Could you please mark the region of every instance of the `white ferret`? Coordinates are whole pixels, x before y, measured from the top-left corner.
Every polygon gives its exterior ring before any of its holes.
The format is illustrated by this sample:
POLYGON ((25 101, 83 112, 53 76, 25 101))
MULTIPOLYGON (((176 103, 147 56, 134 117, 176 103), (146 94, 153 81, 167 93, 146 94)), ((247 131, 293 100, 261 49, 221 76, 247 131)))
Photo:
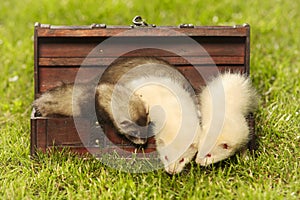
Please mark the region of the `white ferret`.
POLYGON ((164 85, 149 84, 140 88, 136 91, 149 106, 149 115, 151 122, 153 125, 153 133, 155 134, 156 144, 156 148, 164 165, 164 167, 167 173, 172 174, 178 173, 182 171, 186 164, 190 162, 195 155, 198 149, 198 136, 201 131, 200 122, 198 109, 192 95, 183 90, 181 86, 169 88, 164 85))
POLYGON ((246 146, 250 139, 249 128, 245 117, 251 112, 255 110, 257 103, 257 95, 254 89, 251 85, 250 79, 243 75, 237 74, 226 73, 220 75, 207 84, 199 96, 200 102, 200 111, 202 115, 202 125, 203 131, 199 138, 198 155, 197 153, 196 162, 204 166, 220 161, 229 157, 246 146))
MULTIPOLYGON (((186 164, 193 158, 197 151, 196 138, 200 130, 199 126, 200 118, 197 100, 193 89, 190 84, 180 72, 175 67, 164 61, 159 59, 148 57, 140 57, 129 59, 121 60, 110 66, 103 74, 99 86, 103 83, 109 83, 115 85, 116 89, 113 93, 118 93, 118 85, 122 85, 140 96, 141 100, 146 103, 146 107, 148 107, 149 127, 148 137, 155 135, 156 143, 156 148, 167 172, 171 174, 180 172, 186 164)), ((115 118, 115 123, 119 126, 125 123, 115 118)), ((129 121, 127 124, 130 128, 137 126, 129 121)), ((116 110, 115 115, 120 111, 116 110)))
POLYGON ((190 84, 182 74, 174 67, 163 61, 151 58, 142 58, 143 62, 135 67, 132 71, 128 71, 119 81, 124 85, 139 94, 142 100, 146 103, 149 108, 149 115, 151 128, 156 140, 156 148, 167 172, 171 174, 179 173, 184 167, 195 155, 197 151, 198 142, 197 138, 201 131, 200 122, 200 115, 196 96, 193 89, 190 84))

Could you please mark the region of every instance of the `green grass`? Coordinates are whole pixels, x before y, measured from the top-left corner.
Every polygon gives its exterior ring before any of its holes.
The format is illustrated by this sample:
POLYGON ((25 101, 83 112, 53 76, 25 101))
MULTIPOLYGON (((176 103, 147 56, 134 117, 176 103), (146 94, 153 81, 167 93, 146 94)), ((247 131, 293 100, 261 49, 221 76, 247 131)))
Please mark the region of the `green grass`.
POLYGON ((0 2, 0 161, 0 199, 7 199, 156 199, 300 199, 300 47, 300 2, 291 0, 261 1, 257 0, 249 1, 205 1, 153 0, 148 3, 140 1, 72 1, 64 0, 42 1, 25 0, 21 1, 12 0, 0 2), (198 25, 232 25, 246 22, 251 25, 251 73, 254 84, 261 96, 261 102, 257 115, 257 131, 259 138, 259 148, 256 155, 246 159, 238 155, 219 164, 204 168, 194 165, 190 171, 171 177, 162 170, 143 174, 133 174, 121 172, 109 168, 92 158, 82 159, 67 153, 57 153, 51 156, 40 154, 38 159, 29 159, 30 136, 30 121, 31 103, 33 99, 33 26, 36 21, 48 24, 83 25, 95 23, 103 23, 115 25, 128 25, 135 14, 140 14, 150 22, 159 25, 177 25, 181 23, 192 23, 198 25))

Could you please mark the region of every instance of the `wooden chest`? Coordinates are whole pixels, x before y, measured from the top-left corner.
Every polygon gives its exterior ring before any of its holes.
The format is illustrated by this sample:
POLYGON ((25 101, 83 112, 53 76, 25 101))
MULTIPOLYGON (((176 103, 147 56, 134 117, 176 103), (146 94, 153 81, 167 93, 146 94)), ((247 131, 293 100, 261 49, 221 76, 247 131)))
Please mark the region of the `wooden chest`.
MULTIPOLYGON (((77 73, 82 66, 91 70, 89 74, 83 77, 83 81, 89 81, 95 77, 93 70, 104 71, 107 66, 118 57, 153 56, 162 58, 178 68, 190 82, 197 92, 199 92, 199 86, 204 84, 204 79, 216 73, 217 70, 230 70, 249 74, 249 68, 250 50, 249 45, 250 29, 249 25, 233 26, 194 26, 187 24, 176 27, 163 27, 107 26, 103 24, 94 24, 90 26, 52 26, 37 23, 35 27, 34 42, 34 70, 35 98, 39 97, 40 94, 62 83, 71 83, 75 81, 77 73)), ((104 127, 104 133, 96 120, 86 119, 77 119, 75 124, 72 117, 38 117, 33 109, 31 120, 31 155, 35 154, 38 149, 44 152, 54 147, 60 150, 66 147, 73 152, 82 153, 100 154, 114 150, 123 150, 128 153, 135 152, 155 152, 154 138, 150 138, 146 146, 140 147, 135 146, 124 138, 115 133, 111 127, 104 127)), ((251 128, 251 132, 254 137, 254 121, 252 115, 248 119, 251 128)), ((250 142, 249 147, 253 149, 254 139, 250 142)))

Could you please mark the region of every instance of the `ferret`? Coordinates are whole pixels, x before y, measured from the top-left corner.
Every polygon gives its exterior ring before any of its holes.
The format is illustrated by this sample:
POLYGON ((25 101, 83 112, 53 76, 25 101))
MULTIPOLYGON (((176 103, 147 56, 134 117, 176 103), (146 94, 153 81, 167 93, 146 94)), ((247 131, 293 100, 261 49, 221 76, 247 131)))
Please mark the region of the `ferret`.
POLYGON ((147 118, 148 112, 145 104, 138 95, 129 91, 129 89, 119 85, 115 96, 112 99, 112 92, 115 88, 114 85, 107 83, 100 83, 96 88, 92 88, 87 84, 76 84, 76 86, 72 83, 67 84, 64 83, 44 93, 32 103, 38 114, 42 116, 51 116, 55 115, 79 117, 80 116, 90 116, 93 111, 93 106, 95 106, 98 119, 102 123, 111 123, 116 129, 120 133, 126 136, 131 141, 136 144, 144 144, 146 141, 145 137, 140 137, 142 133, 147 131, 144 127, 147 122, 147 118), (119 118, 123 120, 120 126, 117 126, 112 118, 112 105, 115 105, 119 118), (136 123, 141 126, 132 126, 136 123), (90 103, 94 100, 95 98, 95 103, 90 103), (126 103, 124 100, 128 98, 126 103), (120 112, 124 110, 124 113, 120 112), (95 95, 96 92, 96 99, 95 95))
POLYGON ((167 173, 172 174, 179 173, 184 167, 196 154, 198 145, 197 138, 201 131, 200 122, 201 115, 199 110, 196 96, 193 89, 190 84, 182 74, 173 66, 164 61, 152 58, 138 58, 129 61, 132 63, 142 63, 131 69, 132 70, 127 70, 126 74, 121 77, 118 82, 127 87, 139 95, 149 108, 149 116, 152 133, 155 137, 156 143, 156 148, 162 162, 167 173))
POLYGON ((120 133, 136 144, 143 144, 147 142, 147 137, 155 135, 156 145, 158 152, 167 172, 171 174, 180 172, 183 168, 196 154, 198 145, 197 138, 201 131, 200 122, 200 115, 197 100, 193 89, 190 84, 180 72, 175 67, 164 61, 159 59, 146 57, 140 57, 121 60, 111 64, 102 75, 96 88, 89 89, 89 92, 85 93, 87 86, 78 84, 75 88, 72 84, 64 84, 45 93, 34 102, 34 106, 42 116, 54 114, 58 114, 70 116, 80 116, 85 102, 95 94, 95 104, 97 117, 100 124, 111 122, 119 133, 120 133), (72 92, 76 92, 75 96, 72 92))
MULTIPOLYGON (((197 112, 197 108, 193 97, 185 91, 178 91, 174 90, 172 91, 168 88, 161 85, 150 84, 137 89, 138 92, 149 106, 149 114, 150 120, 153 125, 152 129, 155 136, 156 144, 156 148, 159 154, 160 158, 164 165, 165 171, 170 174, 173 174, 181 172, 186 164, 190 162, 197 152, 197 139, 200 130, 199 119, 200 114, 197 112)), ((179 86, 177 89, 183 90, 179 86)))
POLYGON ((147 143, 148 133, 148 126, 149 121, 148 114, 149 113, 148 108, 145 103, 140 97, 138 93, 133 92, 128 88, 121 85, 117 86, 109 83, 100 83, 96 88, 96 96, 95 101, 96 112, 98 120, 101 124, 105 124, 109 123, 113 125, 118 132, 134 143, 141 145, 147 143))
POLYGON ((200 165, 205 166, 225 159, 229 157, 246 146, 250 139, 249 128, 245 116, 254 111, 257 105, 257 94, 251 84, 250 79, 243 75, 237 74, 226 73, 218 76, 210 82, 208 83, 199 96, 200 106, 200 111, 202 114, 202 125, 203 131, 199 138, 198 149, 196 160, 200 165))
POLYGON ((110 123, 113 124, 117 131, 136 144, 144 144, 147 142, 147 138, 153 135, 151 132, 149 116, 149 108, 143 100, 139 96, 130 85, 137 79, 148 76, 151 72, 147 68, 142 72, 136 72, 135 68, 147 64, 149 68, 157 64, 165 64, 167 63, 159 59, 147 57, 140 57, 136 58, 119 59, 112 63, 102 74, 96 89, 96 112, 98 120, 100 124, 110 123))

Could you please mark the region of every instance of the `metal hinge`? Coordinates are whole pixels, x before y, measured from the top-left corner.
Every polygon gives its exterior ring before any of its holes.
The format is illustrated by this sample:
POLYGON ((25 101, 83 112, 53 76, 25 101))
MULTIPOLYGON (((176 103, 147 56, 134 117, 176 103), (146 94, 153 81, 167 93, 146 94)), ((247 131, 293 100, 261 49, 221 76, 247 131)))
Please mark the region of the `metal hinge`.
POLYGON ((106 24, 94 24, 96 23, 90 25, 92 26, 89 27, 94 28, 106 28, 106 24))
POLYGON ((192 24, 181 24, 180 23, 179 28, 194 28, 194 25, 192 24))

